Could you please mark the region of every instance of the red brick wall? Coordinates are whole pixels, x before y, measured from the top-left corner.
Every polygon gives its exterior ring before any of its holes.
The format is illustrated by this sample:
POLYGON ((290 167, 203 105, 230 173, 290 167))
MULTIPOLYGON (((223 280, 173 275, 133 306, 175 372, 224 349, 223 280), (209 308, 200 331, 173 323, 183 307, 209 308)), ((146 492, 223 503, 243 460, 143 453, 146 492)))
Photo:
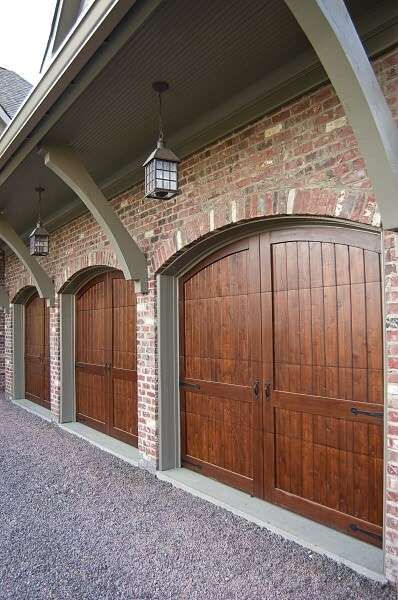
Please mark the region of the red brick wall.
POLYGON ((385 531, 386 549, 386 565, 389 578, 398 583, 398 237, 398 233, 386 232, 385 238, 385 314, 386 328, 385 332, 386 342, 386 375, 387 399, 386 405, 387 413, 387 448, 386 459, 387 463, 386 486, 386 527, 385 531))
MULTIPOLYGON (((158 451, 156 345, 156 295, 154 275, 171 257, 211 231, 235 222, 278 215, 323 215, 377 226, 381 223, 374 195, 353 131, 346 121, 343 109, 331 86, 328 85, 236 131, 183 160, 181 164, 181 194, 174 200, 162 202, 144 199, 142 183, 112 201, 113 206, 126 227, 149 258, 150 292, 137 298, 139 447, 147 464, 155 466, 158 451)), ((398 461, 394 448, 398 441, 398 298, 398 279, 396 253, 396 236, 386 236, 386 271, 388 326, 387 332, 389 398, 388 511, 388 569, 398 578, 398 532, 394 515, 398 513, 398 461)), ((50 256, 40 261, 55 281, 57 290, 75 272, 91 264, 117 265, 115 257, 104 235, 90 216, 84 216, 51 234, 50 256)), ((398 49, 375 61, 375 70, 394 115, 398 119, 398 49)), ((51 379, 53 412, 58 415, 60 394, 59 377, 59 311, 57 306, 51 310, 51 379)), ((6 258, 5 277, 11 297, 30 280, 23 267, 15 257, 6 258)), ((6 321, 6 389, 10 393, 12 383, 11 320, 6 321)))
MULTIPOLYGON (((4 390, 5 386, 5 313, 1 309, 0 314, 0 390, 4 390)), ((4 269, 5 265, 4 260, 4 252, 0 250, 0 285, 4 285, 4 269)))

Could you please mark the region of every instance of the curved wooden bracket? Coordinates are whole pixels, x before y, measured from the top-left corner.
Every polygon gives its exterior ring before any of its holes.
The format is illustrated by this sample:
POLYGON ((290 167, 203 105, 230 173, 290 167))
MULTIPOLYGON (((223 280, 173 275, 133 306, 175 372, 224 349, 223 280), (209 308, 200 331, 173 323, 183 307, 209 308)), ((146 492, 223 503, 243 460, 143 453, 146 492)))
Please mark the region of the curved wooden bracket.
POLYGON ((136 292, 146 293, 148 289, 147 260, 144 254, 133 239, 81 161, 70 147, 46 145, 39 150, 44 156, 45 165, 61 178, 77 195, 83 202, 89 210, 107 237, 117 257, 120 266, 126 279, 135 281, 136 292))
POLYGON ((344 107, 350 124, 355 132, 370 177, 375 191, 383 225, 386 229, 398 229, 398 214, 396 197, 398 188, 398 130, 379 84, 343 0, 284 0, 300 25, 314 48, 344 107))
POLYGON ((53 282, 43 268, 35 258, 31 256, 25 244, 13 228, 7 221, 3 215, 0 215, 0 238, 9 246, 22 262, 31 275, 40 297, 46 299, 49 306, 53 306, 55 297, 53 282))

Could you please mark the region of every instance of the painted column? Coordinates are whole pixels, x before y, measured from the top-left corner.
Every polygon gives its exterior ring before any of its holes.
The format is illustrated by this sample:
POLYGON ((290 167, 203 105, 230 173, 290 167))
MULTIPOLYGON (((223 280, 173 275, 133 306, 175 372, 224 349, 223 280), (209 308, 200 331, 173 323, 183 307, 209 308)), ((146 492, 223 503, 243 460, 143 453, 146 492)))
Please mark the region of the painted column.
POLYGON ((386 350, 387 426, 386 437, 387 441, 386 466, 386 511, 385 534, 385 562, 387 578, 392 581, 398 581, 398 233, 390 232, 385 232, 385 292, 386 350))

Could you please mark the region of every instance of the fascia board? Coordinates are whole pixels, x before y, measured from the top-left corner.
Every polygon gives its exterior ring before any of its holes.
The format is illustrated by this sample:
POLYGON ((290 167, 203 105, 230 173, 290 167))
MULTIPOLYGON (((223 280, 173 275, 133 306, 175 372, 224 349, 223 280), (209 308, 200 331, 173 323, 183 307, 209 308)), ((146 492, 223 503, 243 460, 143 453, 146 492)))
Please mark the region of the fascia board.
POLYGON ((106 39, 114 28, 137 0, 97 0, 60 48, 50 65, 17 113, 9 126, 0 139, 0 171, 20 144, 25 140, 69 84, 93 55, 97 49, 106 39))

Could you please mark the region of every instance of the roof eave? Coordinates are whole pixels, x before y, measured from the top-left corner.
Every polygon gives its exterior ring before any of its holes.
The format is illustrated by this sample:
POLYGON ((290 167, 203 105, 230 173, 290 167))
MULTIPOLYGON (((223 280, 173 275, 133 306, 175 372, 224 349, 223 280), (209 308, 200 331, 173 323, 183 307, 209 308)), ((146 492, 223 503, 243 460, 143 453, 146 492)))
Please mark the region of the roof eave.
POLYGON ((136 0, 97 0, 92 7, 81 21, 79 27, 75 28, 66 43, 62 45, 54 59, 35 87, 20 108, 10 124, 0 139, 0 171, 18 148, 47 113, 80 71, 110 34, 130 8, 135 4, 136 0))

